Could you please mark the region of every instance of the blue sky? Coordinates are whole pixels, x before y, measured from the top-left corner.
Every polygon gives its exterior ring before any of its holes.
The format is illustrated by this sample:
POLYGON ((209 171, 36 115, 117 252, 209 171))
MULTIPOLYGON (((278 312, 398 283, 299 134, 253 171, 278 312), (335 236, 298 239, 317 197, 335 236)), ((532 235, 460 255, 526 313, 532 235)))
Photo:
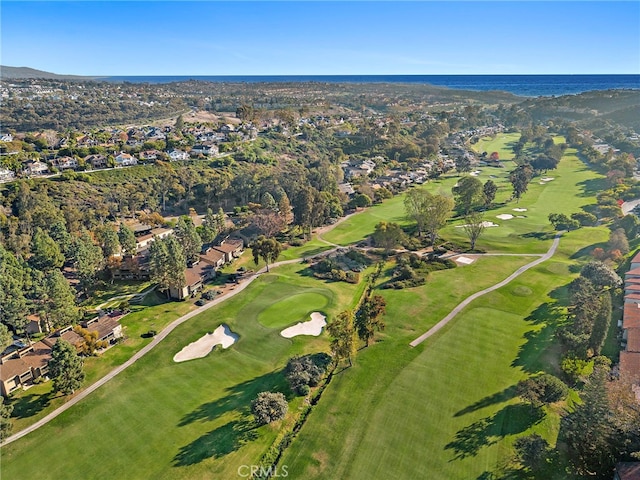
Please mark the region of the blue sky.
POLYGON ((640 2, 471 1, 341 2, 312 1, 260 2, 238 1, 232 2, 212 1, 182 2, 156 1, 73 2, 57 1, 30 2, 1 0, 1 64, 13 66, 25 66, 63 74, 94 75, 285 75, 360 74, 531 74, 640 73, 640 2))

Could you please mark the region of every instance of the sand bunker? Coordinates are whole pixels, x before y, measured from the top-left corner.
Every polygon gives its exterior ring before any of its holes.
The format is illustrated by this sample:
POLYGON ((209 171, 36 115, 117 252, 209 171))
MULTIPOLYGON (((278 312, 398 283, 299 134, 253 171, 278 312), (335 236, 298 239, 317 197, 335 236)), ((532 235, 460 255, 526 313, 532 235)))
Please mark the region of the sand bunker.
POLYGON ((515 217, 511 214, 498 214, 500 215, 496 215, 496 218, 503 220, 508 220, 513 218, 515 217))
POLYGON ((542 180, 540 181, 547 182, 554 180, 554 177, 544 177, 540 179, 542 180))
MULTIPOLYGON (((484 228, 491 227, 495 227, 500 226, 490 221, 484 221, 483 220, 482 225, 484 228)), ((456 228, 463 228, 468 225, 457 225, 456 228)))
POLYGON ((528 210, 525 208, 513 208, 513 211, 520 212, 525 212, 528 210))
POLYGON ((206 357, 211 352, 216 345, 221 345, 224 350, 237 341, 238 335, 232 332, 227 325, 222 324, 211 333, 205 335, 196 341, 191 343, 185 347, 173 357, 174 362, 181 362, 193 359, 206 357))
POLYGON ((477 176, 482 172, 479 170, 477 170, 472 172, 469 174, 472 176, 477 176))
POLYGON ((471 258, 463 256, 460 256, 454 259, 454 260, 459 263, 467 265, 473 263, 475 260, 475 258, 471 258))
POLYGON ((322 333, 322 329, 326 324, 326 316, 325 316, 318 312, 314 312, 310 314, 312 320, 304 322, 300 322, 293 326, 286 328, 281 333, 281 337, 290 338, 300 335, 307 335, 318 336, 322 333))

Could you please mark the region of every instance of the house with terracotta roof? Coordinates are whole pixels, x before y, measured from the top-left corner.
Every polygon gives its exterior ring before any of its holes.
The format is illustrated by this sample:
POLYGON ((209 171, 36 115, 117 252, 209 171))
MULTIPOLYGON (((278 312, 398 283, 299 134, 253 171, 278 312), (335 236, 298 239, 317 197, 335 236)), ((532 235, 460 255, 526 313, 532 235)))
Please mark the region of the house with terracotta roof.
POLYGON ((221 242, 222 243, 218 246, 211 247, 215 250, 220 252, 224 254, 225 263, 229 263, 240 256, 243 250, 244 242, 240 239, 229 239, 221 242))
POLYGON ((6 397, 12 392, 19 388, 27 388, 32 385, 37 379, 45 377, 48 372, 48 363, 51 357, 51 347, 41 341, 15 352, 13 352, 0 359, 0 394, 6 397))
POLYGON ((621 462, 616 464, 614 476, 614 480, 636 480, 640 479, 640 462, 621 462))

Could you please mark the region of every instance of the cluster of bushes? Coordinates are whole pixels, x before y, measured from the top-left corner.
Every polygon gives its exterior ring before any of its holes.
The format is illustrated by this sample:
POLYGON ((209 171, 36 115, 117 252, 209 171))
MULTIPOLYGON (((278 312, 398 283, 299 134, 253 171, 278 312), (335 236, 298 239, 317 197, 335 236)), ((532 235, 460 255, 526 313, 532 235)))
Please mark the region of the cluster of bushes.
POLYGON ((371 262, 367 256, 355 250, 349 250, 348 252, 334 256, 325 258, 313 265, 314 277, 318 278, 339 281, 343 281, 355 284, 359 282, 360 278, 359 272, 365 269, 371 262))
POLYGON ((430 255, 426 260, 413 253, 404 253, 396 256, 396 267, 394 271, 393 279, 381 287, 384 288, 403 289, 423 285, 429 272, 454 268, 457 266, 455 262, 449 259, 440 259, 434 254, 430 255))
POLYGON ((285 369, 285 375, 289 383, 291 390, 300 395, 306 395, 310 392, 310 387, 317 387, 324 376, 331 361, 331 357, 325 353, 318 353, 313 355, 297 356, 290 359, 285 369))

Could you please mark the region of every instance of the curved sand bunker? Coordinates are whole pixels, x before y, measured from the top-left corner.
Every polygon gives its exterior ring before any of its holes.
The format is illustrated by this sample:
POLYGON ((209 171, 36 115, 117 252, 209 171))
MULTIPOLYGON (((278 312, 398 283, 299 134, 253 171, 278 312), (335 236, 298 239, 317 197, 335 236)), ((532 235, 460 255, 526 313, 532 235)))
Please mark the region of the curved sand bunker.
POLYGON ((173 357, 174 362, 181 362, 198 358, 202 358, 208 355, 216 345, 221 345, 224 350, 237 341, 238 335, 232 332, 226 324, 222 324, 211 333, 205 335, 196 341, 191 343, 185 347, 173 357))
POLYGON ((322 329, 326 324, 326 316, 318 312, 314 312, 310 314, 311 320, 304 322, 300 322, 293 326, 286 328, 281 333, 281 337, 290 338, 300 335, 305 335, 320 336, 322 329))
POLYGON ((510 214, 498 214, 500 215, 496 215, 496 218, 503 220, 508 220, 514 218, 514 215, 510 214))
MULTIPOLYGON (((491 227, 498 227, 499 225, 494 223, 490 221, 484 221, 483 220, 482 225, 484 228, 491 227)), ((463 228, 467 226, 468 225, 456 225, 455 228, 463 228)))

